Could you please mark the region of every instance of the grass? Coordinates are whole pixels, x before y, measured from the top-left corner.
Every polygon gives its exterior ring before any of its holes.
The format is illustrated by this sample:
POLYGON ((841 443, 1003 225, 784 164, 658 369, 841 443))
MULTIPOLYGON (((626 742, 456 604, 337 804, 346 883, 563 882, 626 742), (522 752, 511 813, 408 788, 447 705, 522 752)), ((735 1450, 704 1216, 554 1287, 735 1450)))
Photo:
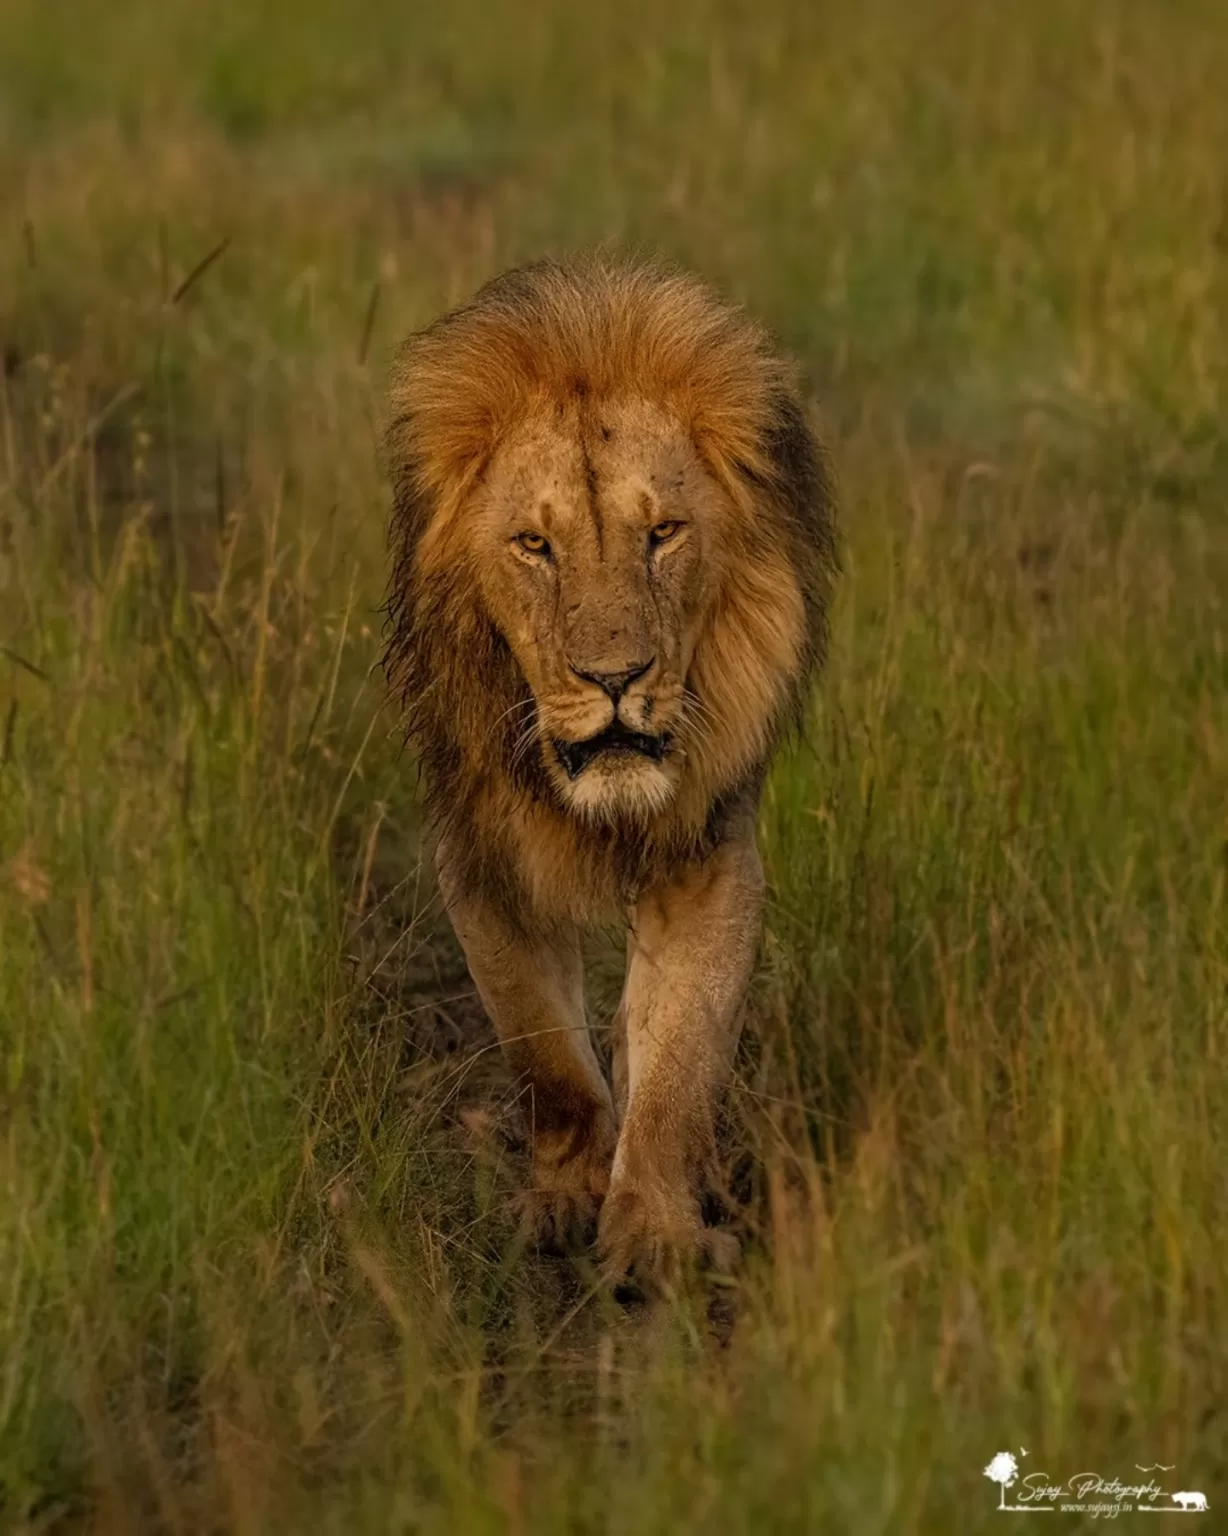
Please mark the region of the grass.
MULTIPOLYGON (((1160 1461, 1166 1488, 1228 1489, 1228 1275, 1220 1230, 1228 1199, 1228 651, 1226 647, 1228 26, 1214 4, 1039 0, 1030 8, 882 0, 841 8, 732 0, 543 4, 110 6, 0 2, 0 1299, 0 1521, 16 1532, 969 1531, 997 1529, 998 1491, 980 1471, 1005 1446, 1057 1481, 1089 1468, 1124 1481, 1160 1461), (695 265, 770 321, 807 367, 840 476, 846 553, 832 657, 806 738, 779 763, 762 816, 772 906, 730 1117, 729 1177, 744 1235, 744 1264, 714 1312, 693 1298, 650 1318, 623 1314, 570 1269, 522 1253, 507 1210, 520 1156, 504 1135, 509 1089, 422 866, 413 783, 377 678, 385 505, 373 453, 381 376, 396 339, 513 259, 605 240, 695 265)), ((593 1007, 608 1005, 613 972, 597 947, 593 1007)))

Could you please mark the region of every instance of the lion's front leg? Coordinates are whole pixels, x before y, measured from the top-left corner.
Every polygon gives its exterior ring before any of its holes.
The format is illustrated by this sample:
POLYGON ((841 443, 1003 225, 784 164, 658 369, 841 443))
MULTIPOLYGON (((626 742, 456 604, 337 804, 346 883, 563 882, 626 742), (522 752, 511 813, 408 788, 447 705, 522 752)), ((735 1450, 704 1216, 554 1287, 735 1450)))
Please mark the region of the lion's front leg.
POLYGON ((724 843, 703 863, 641 898, 635 910, 629 967, 621 1010, 626 1032, 626 1110, 600 1226, 600 1245, 611 1275, 637 1268, 662 1277, 686 1252, 716 1246, 716 1235, 704 1231, 697 1196, 712 1155, 715 1113, 730 1072, 760 929, 763 880, 749 813, 734 838, 724 843))
POLYGON ((567 1244, 592 1231, 607 1187, 616 1134, 610 1095, 594 1051, 585 1018, 581 952, 576 931, 531 938, 510 925, 491 902, 465 887, 448 864, 446 850, 440 850, 439 871, 445 903, 480 996, 519 1085, 532 1152, 532 1183, 524 1197, 526 1215, 538 1238, 549 1244, 567 1244))

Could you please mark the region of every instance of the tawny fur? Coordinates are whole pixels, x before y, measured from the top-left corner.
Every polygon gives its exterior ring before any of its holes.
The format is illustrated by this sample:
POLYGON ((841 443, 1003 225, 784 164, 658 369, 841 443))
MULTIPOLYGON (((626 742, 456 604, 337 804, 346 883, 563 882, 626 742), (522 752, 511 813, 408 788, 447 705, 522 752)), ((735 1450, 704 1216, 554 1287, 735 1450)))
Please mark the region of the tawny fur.
POLYGON ((423 772, 428 809, 438 830, 441 889, 479 991, 525 1093, 535 1153, 529 1203, 539 1230, 556 1231, 601 1211, 601 1247, 614 1272, 706 1243, 696 1197, 710 1155, 715 1106, 728 1075, 758 934, 763 877, 754 843, 755 807, 773 748, 800 710, 825 646, 827 602, 835 563, 829 481, 790 372, 759 328, 692 279, 646 267, 589 261, 514 270, 405 344, 394 376, 385 451, 394 494, 387 672, 423 772), (617 915, 629 924, 628 975, 618 1019, 617 1108, 588 1039, 577 933, 584 924, 617 915), (568 754, 624 729, 654 750, 596 749, 579 772, 568 754), (632 678, 611 694, 599 678, 632 678))
POLYGON ((773 351, 761 329, 692 278, 641 265, 611 265, 593 260, 566 266, 543 261, 488 282, 470 303, 408 339, 394 371, 385 453, 394 494, 387 676, 402 704, 406 731, 419 755, 429 808, 438 825, 454 827, 471 849, 473 873, 516 914, 534 890, 555 892, 574 914, 607 912, 712 841, 723 800, 756 783, 783 729, 796 719, 808 678, 825 653, 827 602, 834 565, 832 502, 823 456, 808 428, 790 366, 773 351), (714 604, 686 681, 715 726, 688 764, 689 793, 632 839, 619 827, 584 825, 562 812, 536 754, 515 753, 531 692, 479 596, 480 581, 464 537, 467 500, 509 432, 543 402, 575 406, 590 417, 606 400, 637 397, 659 404, 684 426, 729 500, 727 581, 714 604), (792 573, 803 602, 800 646, 781 646, 792 626, 782 575, 792 573), (513 823, 528 828, 518 849, 504 835, 513 823))

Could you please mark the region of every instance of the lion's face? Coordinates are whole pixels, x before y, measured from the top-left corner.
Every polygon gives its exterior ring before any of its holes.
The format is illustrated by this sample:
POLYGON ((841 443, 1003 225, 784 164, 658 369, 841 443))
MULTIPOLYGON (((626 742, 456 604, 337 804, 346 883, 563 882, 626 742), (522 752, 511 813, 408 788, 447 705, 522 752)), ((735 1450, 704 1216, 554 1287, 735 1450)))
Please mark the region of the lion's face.
POLYGON ((517 751, 538 751, 565 804, 578 814, 599 819, 649 816, 663 810, 677 790, 688 746, 705 728, 702 708, 686 686, 694 651, 720 577, 716 562, 726 498, 701 461, 687 432, 657 405, 627 400, 561 407, 551 404, 524 421, 495 454, 475 503, 472 536, 485 606, 507 642, 533 695, 533 708, 526 706, 517 751))
POLYGON ((387 673, 418 751, 432 816, 462 839, 488 888, 524 893, 536 911, 575 915, 603 910, 684 848, 699 848, 722 809, 756 784, 823 648, 832 547, 828 482, 788 367, 758 329, 693 280, 644 267, 584 261, 568 266, 546 261, 502 275, 465 304, 408 339, 394 373, 385 443, 394 494, 387 673))

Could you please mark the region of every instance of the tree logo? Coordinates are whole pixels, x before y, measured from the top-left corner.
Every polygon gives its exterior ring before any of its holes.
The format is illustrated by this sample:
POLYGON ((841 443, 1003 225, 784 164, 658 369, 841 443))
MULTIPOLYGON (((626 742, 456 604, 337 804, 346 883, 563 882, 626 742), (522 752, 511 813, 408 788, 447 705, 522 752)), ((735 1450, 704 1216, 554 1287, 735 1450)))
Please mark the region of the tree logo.
MULTIPOLYGON (((1005 1501, 1007 1488, 1017 1481, 1019 1473, 1018 1463, 1014 1455, 1007 1450, 996 1454, 984 1470, 983 1475, 1000 1486, 1000 1496, 999 1509, 1005 1512, 1024 1512, 1029 1513, 1041 1510, 1052 1512, 1052 1504, 1036 1504, 1008 1505, 1005 1501)), ((1028 1454, 1021 1449, 1021 1455, 1028 1454)))

